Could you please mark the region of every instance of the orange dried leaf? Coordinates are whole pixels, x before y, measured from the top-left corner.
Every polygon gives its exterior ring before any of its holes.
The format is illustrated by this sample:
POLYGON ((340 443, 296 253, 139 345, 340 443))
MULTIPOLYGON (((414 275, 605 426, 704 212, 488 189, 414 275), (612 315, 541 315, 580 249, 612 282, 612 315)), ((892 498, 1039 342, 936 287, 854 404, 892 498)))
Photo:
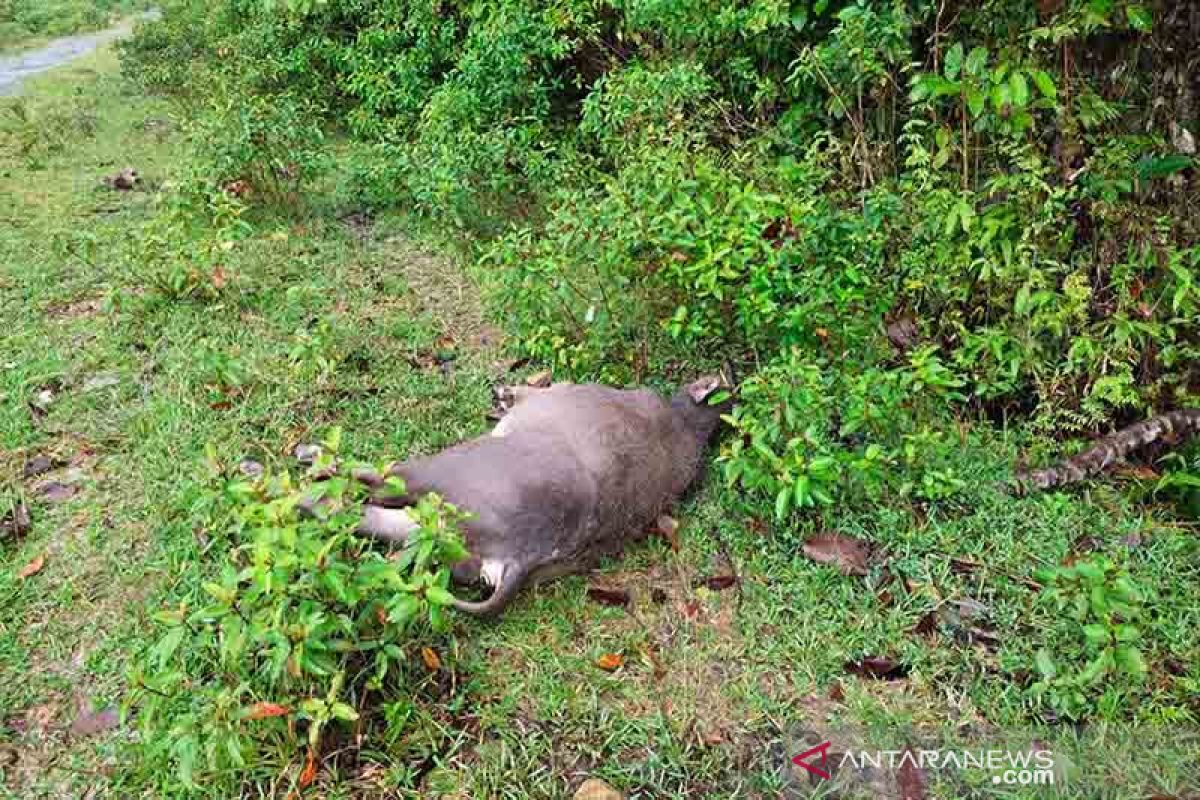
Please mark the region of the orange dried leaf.
POLYGON ((299 777, 298 784, 301 789, 306 788, 314 782, 317 772, 317 764, 314 751, 311 749, 307 752, 306 764, 299 777))
POLYGON ((24 566, 18 573, 19 579, 26 579, 36 574, 42 570, 45 562, 45 555, 41 554, 24 566))
POLYGON ((424 662, 428 669, 432 671, 436 671, 440 669, 442 665, 438 654, 432 649, 424 646, 421 650, 421 655, 424 662))
POLYGON ((597 660, 596 665, 601 669, 610 672, 612 672, 623 666, 624 660, 624 655, 617 653, 606 653, 597 660))
POLYGON ((256 720, 277 717, 287 715, 291 710, 287 707, 276 703, 266 702, 259 702, 249 707, 244 714, 244 719, 251 720, 256 720))

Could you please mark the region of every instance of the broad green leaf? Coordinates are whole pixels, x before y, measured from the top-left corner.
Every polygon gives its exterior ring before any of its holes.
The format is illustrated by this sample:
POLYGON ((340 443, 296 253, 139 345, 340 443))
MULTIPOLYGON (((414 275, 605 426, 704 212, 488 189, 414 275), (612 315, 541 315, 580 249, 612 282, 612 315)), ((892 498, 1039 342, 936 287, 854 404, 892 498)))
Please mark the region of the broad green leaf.
POLYGON ((985 70, 988 58, 988 52, 986 48, 978 46, 971 50, 966 59, 965 67, 968 74, 976 77, 982 75, 985 70))
POLYGON ((1036 70, 1030 74, 1035 85, 1044 97, 1053 101, 1057 101, 1057 87, 1049 73, 1043 70, 1036 70))
POLYGON ((986 106, 986 97, 981 90, 971 85, 966 92, 967 105, 972 117, 977 118, 982 114, 986 106))
POLYGON ((1009 77, 1009 84, 1012 103, 1019 108, 1023 108, 1029 103, 1029 94, 1027 81, 1022 73, 1014 71, 1009 77))
POLYGON ((946 78, 953 81, 957 79, 963 65, 964 53, 964 49, 961 43, 955 43, 946 54, 944 66, 944 74, 946 78))

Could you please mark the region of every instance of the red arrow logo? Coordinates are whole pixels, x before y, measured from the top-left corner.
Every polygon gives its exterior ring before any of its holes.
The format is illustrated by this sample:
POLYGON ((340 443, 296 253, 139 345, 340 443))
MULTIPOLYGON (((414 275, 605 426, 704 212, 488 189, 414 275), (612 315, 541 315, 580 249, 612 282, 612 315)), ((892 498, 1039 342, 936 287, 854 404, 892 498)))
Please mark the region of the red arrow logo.
POLYGON ((792 758, 792 763, 823 779, 828 780, 832 776, 822 768, 826 765, 827 755, 827 751, 831 744, 829 740, 792 758), (819 753, 820 757, 820 766, 808 763, 804 760, 819 753))

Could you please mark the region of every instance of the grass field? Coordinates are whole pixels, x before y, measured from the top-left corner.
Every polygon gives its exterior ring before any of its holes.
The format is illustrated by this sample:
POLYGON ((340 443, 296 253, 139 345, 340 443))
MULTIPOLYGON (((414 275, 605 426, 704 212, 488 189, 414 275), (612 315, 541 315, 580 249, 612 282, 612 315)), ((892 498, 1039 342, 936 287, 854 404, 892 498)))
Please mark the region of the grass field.
MULTIPOLYGON (((714 474, 680 512, 680 548, 654 537, 596 574, 531 589, 500 622, 460 621, 442 656, 444 671, 387 710, 401 720, 392 739, 357 743, 353 759, 330 753, 307 797, 567 797, 588 777, 600 777, 630 797, 900 796, 902 777, 834 796, 810 786, 788 757, 851 726, 877 727, 900 748, 917 729, 1046 740, 1076 753, 1073 797, 1182 797, 1200 787, 1194 736, 1200 673, 1200 545, 1194 528, 1133 497, 1129 478, 1074 493, 1014 498, 996 488, 1018 453, 1018 440, 963 423, 960 474, 972 485, 961 503, 844 514, 836 530, 873 543, 867 575, 846 575, 802 556, 803 531, 752 518, 714 474), (1131 713, 1120 681, 1095 693, 1095 718, 1112 724, 1105 732, 1025 728, 1040 715, 1028 692, 1038 647, 1070 650, 1079 627, 1038 599, 1034 570, 1101 553, 1126 570, 1145 594, 1144 643, 1151 687, 1131 713), (587 595, 596 582, 631 592, 630 608, 605 606, 587 595), (595 666, 603 654, 623 655, 624 665, 611 673, 595 666), (849 667, 871 658, 879 677, 849 667)), ((33 83, 0 129, 0 476, 9 508, 23 499, 32 513, 31 530, 0 542, 0 768, 9 797, 156 796, 161 780, 133 760, 128 726, 90 713, 122 704, 132 663, 155 637, 150 614, 215 571, 223 556, 190 521, 204 446, 213 442, 222 457, 286 465, 293 447, 335 424, 347 431, 345 449, 370 460, 425 452, 485 430, 492 383, 508 379, 498 314, 488 314, 452 248, 436 248, 404 218, 362 216, 335 180, 296 211, 248 218, 253 233, 229 245, 219 300, 171 299, 158 288, 140 257, 183 158, 178 124, 167 105, 131 90, 107 50, 33 83), (101 180, 127 166, 137 167, 143 186, 129 193, 108 189, 101 180)), ((291 772, 252 764, 246 795, 287 797, 291 772)), ((1041 790, 986 784, 973 797, 1042 797, 1041 790)), ((961 797, 931 770, 920 796, 961 797)))

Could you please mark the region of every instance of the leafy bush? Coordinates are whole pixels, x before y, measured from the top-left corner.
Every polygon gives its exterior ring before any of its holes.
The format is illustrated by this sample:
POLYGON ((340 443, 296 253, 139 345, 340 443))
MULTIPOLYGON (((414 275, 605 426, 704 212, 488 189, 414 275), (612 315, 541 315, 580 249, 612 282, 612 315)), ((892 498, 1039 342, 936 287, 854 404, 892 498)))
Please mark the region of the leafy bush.
MULTIPOLYGON (((303 482, 284 474, 250 476, 219 463, 211 450, 207 459, 210 486, 193 500, 193 522, 212 540, 209 546, 227 554, 192 597, 155 615, 163 631, 134 674, 136 719, 145 733, 140 746, 150 763, 174 763, 179 782, 189 787, 226 780, 230 770, 278 773, 280 766, 300 762, 307 766, 288 773, 293 786, 309 783, 317 756, 353 722, 366 729, 378 722, 396 736, 402 727, 383 719, 412 693, 409 677, 436 669, 436 653, 428 648, 449 629, 449 565, 466 555, 456 529, 462 514, 432 494, 411 509, 421 527, 404 548, 389 556, 373 549, 369 540, 354 533, 361 514, 362 484, 336 469, 337 431, 333 432, 303 482), (306 516, 297 510, 304 500, 318 500, 319 516, 306 516), (369 694, 392 698, 380 709, 365 702, 369 694)), ((404 491, 396 478, 391 488, 404 491)))
POLYGON ((1142 593, 1118 567, 1107 559, 1079 560, 1073 565, 1043 570, 1036 575, 1047 587, 1038 599, 1060 615, 1066 614, 1078 624, 1076 641, 1062 643, 1061 649, 1054 653, 1044 648, 1036 653, 1035 665, 1040 678, 1029 690, 1053 712, 1069 718, 1082 717, 1101 693, 1111 695, 1126 689, 1125 682, 1135 686, 1145 679, 1147 669, 1143 655, 1137 644, 1143 635, 1139 626, 1143 620, 1142 593))

